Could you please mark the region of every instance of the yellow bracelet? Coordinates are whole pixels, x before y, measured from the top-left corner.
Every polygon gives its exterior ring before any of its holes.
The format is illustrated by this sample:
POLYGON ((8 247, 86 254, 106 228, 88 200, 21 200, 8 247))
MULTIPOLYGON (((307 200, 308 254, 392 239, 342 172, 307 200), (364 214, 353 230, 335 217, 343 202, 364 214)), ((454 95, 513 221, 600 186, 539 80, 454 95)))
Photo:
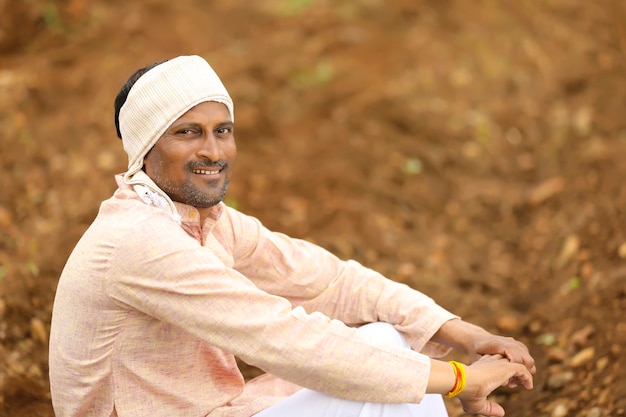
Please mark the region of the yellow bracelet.
POLYGON ((464 389, 466 385, 466 374, 465 370, 464 365, 456 361, 449 361, 449 363, 452 367, 455 373, 455 383, 451 391, 444 395, 445 397, 450 398, 455 396, 461 393, 464 389))

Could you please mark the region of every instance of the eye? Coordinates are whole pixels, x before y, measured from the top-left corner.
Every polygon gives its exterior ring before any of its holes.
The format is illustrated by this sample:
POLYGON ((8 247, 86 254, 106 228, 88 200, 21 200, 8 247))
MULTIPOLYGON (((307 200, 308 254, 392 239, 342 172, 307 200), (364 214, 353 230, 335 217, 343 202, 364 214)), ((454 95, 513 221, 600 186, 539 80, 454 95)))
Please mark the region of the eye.
POLYGON ((176 133, 182 135, 188 135, 193 133, 195 132, 191 129, 181 129, 176 132, 176 133))
POLYGON ((228 136, 232 134, 233 128, 228 126, 224 126, 216 129, 216 134, 223 137, 224 136, 228 136))

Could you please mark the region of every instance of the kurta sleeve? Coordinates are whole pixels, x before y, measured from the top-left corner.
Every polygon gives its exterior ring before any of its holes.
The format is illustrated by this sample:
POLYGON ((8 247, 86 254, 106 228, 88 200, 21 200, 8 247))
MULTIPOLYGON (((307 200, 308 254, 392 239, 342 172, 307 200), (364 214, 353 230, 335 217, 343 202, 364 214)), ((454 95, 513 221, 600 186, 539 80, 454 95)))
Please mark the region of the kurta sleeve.
POLYGON ((268 230, 256 219, 230 209, 226 212, 234 244, 235 268, 247 277, 262 290, 288 299, 295 306, 300 306, 309 312, 319 312, 350 325, 381 321, 393 324, 398 330, 404 333, 414 349, 435 357, 446 355, 450 348, 430 341, 435 332, 447 321, 457 317, 440 306, 430 297, 405 285, 391 280, 355 261, 342 261, 328 251, 311 243, 268 230))
MULTIPOLYGON (((331 256, 301 242, 291 242, 283 237, 268 238, 267 233, 251 220, 226 228, 255 227, 247 236, 259 235, 259 245, 250 244, 240 245, 235 252, 251 249, 248 258, 252 261, 262 259, 258 251, 263 250, 271 257, 261 267, 274 268, 270 276, 255 272, 248 262, 240 262, 237 269, 226 265, 210 250, 188 235, 164 213, 134 224, 131 234, 120 236, 106 280, 107 292, 121 307, 140 312, 183 329, 205 343, 236 355, 248 363, 298 385, 343 398, 360 401, 387 402, 419 402, 425 392, 430 370, 430 363, 427 357, 412 350, 374 344, 363 339, 355 330, 321 312, 306 311, 307 304, 323 306, 329 304, 320 283, 305 291, 285 290, 294 284, 303 288, 326 272, 333 272, 330 284, 343 276, 353 267, 336 261, 331 256), (309 274, 314 269, 311 263, 303 271, 291 256, 304 255, 310 250, 316 253, 309 256, 311 262, 326 262, 321 273, 309 274), (284 245, 295 251, 283 260, 293 263, 287 267, 275 265, 283 261, 272 257, 285 255, 284 245), (276 286, 284 289, 270 292, 266 289, 278 289, 268 283, 272 276, 286 281, 276 286), (296 279, 291 276, 297 270, 302 277, 296 279), (246 277, 249 272, 261 285, 246 277)), ((368 309, 360 307, 348 317, 355 318, 368 309)), ((327 313, 334 309, 324 308, 327 313)))

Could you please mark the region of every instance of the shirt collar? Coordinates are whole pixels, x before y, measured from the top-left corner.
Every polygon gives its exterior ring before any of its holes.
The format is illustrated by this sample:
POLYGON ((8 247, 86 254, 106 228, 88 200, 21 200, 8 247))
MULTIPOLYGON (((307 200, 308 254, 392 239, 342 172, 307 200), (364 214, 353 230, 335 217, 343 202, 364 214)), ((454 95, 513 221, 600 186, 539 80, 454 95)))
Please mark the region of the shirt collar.
POLYGON ((214 224, 218 220, 222 213, 224 209, 224 204, 225 203, 221 202, 214 206, 210 208, 209 213, 205 221, 204 225, 199 225, 200 219, 200 213, 195 207, 178 202, 174 202, 178 213, 181 217, 182 223, 185 224, 192 224, 200 226, 203 228, 210 224, 214 224))

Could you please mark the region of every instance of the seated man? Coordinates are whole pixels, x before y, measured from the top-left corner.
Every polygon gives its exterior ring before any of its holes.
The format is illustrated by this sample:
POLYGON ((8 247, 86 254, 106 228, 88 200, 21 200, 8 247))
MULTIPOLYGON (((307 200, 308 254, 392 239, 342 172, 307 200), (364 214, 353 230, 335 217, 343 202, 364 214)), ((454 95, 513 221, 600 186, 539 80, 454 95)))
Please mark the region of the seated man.
POLYGON ((352 261, 344 261, 316 245, 270 231, 257 220, 222 203, 235 162, 234 115, 232 99, 207 61, 197 56, 182 56, 138 70, 132 75, 115 100, 115 123, 129 160, 127 172, 116 177, 118 188, 112 197, 102 203, 98 215, 74 249, 60 277, 53 311, 49 357, 52 400, 57 417, 84 416, 110 417, 203 416, 313 417, 336 416, 447 416, 440 394, 459 397, 466 412, 502 416, 504 409, 486 397, 501 385, 532 387, 533 360, 525 346, 514 339, 494 335, 453 315, 423 294, 352 261), (264 375, 245 384, 234 357, 265 371, 264 375), (453 348, 479 359, 470 365, 436 360, 453 348))

